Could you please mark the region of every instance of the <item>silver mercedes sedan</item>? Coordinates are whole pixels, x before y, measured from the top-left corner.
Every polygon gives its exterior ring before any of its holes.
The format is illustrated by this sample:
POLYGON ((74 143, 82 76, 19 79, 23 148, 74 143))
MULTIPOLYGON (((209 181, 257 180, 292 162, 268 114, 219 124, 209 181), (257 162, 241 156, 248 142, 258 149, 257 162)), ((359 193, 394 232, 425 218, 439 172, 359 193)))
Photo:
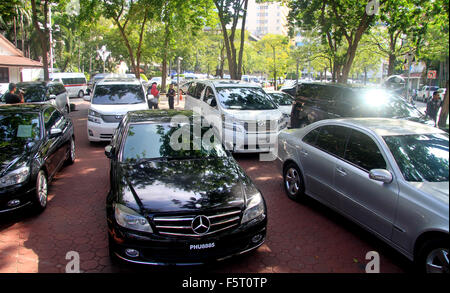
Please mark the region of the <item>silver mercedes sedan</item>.
POLYGON ((303 128, 282 131, 278 138, 278 158, 282 164, 282 169, 286 193, 291 199, 299 200, 306 195, 315 199, 337 211, 376 235, 417 264, 419 269, 425 272, 449 272, 449 138, 448 134, 436 128, 405 120, 372 118, 359 118, 355 119, 337 119, 323 120, 309 125, 303 128))

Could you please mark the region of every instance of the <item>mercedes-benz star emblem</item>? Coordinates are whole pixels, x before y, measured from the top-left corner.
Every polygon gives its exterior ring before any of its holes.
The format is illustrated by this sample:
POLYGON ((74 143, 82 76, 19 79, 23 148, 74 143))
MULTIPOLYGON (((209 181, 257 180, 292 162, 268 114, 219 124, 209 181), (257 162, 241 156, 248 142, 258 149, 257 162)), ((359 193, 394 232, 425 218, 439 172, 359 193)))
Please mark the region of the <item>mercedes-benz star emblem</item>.
POLYGON ((210 221, 207 216, 201 215, 199 216, 197 216, 192 220, 191 227, 195 234, 201 235, 206 234, 209 230, 211 225, 210 221))

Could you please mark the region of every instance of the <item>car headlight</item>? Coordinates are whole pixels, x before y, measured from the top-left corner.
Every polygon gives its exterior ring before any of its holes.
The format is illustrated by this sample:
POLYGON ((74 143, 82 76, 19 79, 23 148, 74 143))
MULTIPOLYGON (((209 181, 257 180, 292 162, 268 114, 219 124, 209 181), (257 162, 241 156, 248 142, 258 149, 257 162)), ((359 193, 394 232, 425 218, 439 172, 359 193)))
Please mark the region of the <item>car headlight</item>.
POLYGON ((0 179, 0 187, 5 187, 21 183, 25 181, 28 177, 29 176, 30 168, 28 167, 21 167, 9 173, 1 178, 0 179))
POLYGON ((247 203, 247 207, 244 213, 241 223, 242 224, 246 223, 260 216, 264 215, 264 203, 261 194, 258 192, 248 197, 247 203))
POLYGON ((152 229, 147 219, 135 211, 123 205, 119 204, 115 204, 114 208, 115 210, 115 218, 118 224, 123 227, 126 228, 138 231, 153 233, 152 229))
POLYGON ((89 109, 88 112, 88 121, 100 124, 101 122, 101 114, 93 110, 89 109))

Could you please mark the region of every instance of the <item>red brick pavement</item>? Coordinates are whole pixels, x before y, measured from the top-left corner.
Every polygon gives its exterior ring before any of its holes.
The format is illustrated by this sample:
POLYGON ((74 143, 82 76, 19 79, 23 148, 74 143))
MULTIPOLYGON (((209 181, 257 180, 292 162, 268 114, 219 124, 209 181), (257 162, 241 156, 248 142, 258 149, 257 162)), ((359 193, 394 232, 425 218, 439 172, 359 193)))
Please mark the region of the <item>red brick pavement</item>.
MULTIPOLYGON (((109 261, 107 245, 107 232, 105 214, 105 198, 109 187, 108 162, 104 155, 104 144, 91 145, 86 137, 87 103, 79 103, 77 111, 72 113, 76 135, 77 157, 75 164, 62 169, 50 186, 48 207, 41 215, 33 215, 28 210, 0 216, 0 272, 44 272, 65 272, 67 262, 66 253, 70 251, 78 251, 81 259, 81 272, 118 272, 139 270, 143 268, 116 266, 109 261)), ((285 194, 282 184, 282 179, 273 162, 259 162, 256 155, 240 155, 236 158, 261 190, 267 202, 269 219, 266 243, 256 251, 206 268, 202 267, 197 269, 218 272, 248 272, 345 273, 363 273, 366 262, 365 255, 370 250, 378 251, 381 256, 381 272, 404 272, 410 265, 408 261, 371 235, 330 210, 311 200, 301 204, 289 200, 285 194)))

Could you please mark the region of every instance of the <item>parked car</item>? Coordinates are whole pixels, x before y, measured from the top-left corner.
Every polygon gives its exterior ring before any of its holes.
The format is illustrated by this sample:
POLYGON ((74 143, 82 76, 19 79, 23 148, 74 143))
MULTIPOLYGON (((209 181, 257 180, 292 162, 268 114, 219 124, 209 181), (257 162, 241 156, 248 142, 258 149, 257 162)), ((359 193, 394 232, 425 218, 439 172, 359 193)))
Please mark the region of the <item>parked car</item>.
POLYGON ((282 171, 286 193, 292 199, 298 200, 307 195, 335 210, 354 221, 383 240, 411 260, 415 260, 422 270, 429 272, 449 272, 448 254, 449 248, 449 139, 448 134, 436 128, 405 120, 374 118, 359 118, 355 119, 332 119, 319 121, 300 129, 283 131, 279 136, 279 158, 282 163, 282 171))
POLYGON ((221 135, 226 148, 235 152, 268 152, 274 147, 279 130, 286 128, 287 124, 287 119, 281 112, 272 100, 259 85, 231 80, 206 80, 192 83, 188 90, 185 100, 185 109, 190 110, 201 109, 202 114, 213 127, 218 130, 221 135))
MULTIPOLYGON (((386 90, 370 88, 364 88, 332 84, 314 83, 305 83, 299 85, 295 103, 293 105, 291 115, 291 127, 296 128, 303 127, 309 124, 323 119, 344 118, 376 117, 405 119, 434 126, 434 122, 427 117, 414 106, 401 97, 394 94, 386 90)), ((289 89, 284 91, 289 93, 289 89)))
POLYGON ((267 93, 273 100, 277 105, 279 110, 284 114, 288 122, 287 126, 290 127, 290 117, 292 109, 292 105, 294 102, 294 98, 288 94, 281 91, 266 91, 267 93))
POLYGON ((127 78, 103 79, 97 82, 94 89, 90 106, 88 112, 87 130, 89 142, 110 141, 114 132, 122 118, 128 111, 139 110, 145 110, 149 109, 148 102, 143 86, 139 80, 127 78))
MULTIPOLYGON (((68 113, 70 112, 70 104, 68 95, 66 90, 62 83, 54 82, 39 82, 23 82, 16 84, 17 90, 23 92, 24 98, 24 103, 43 104, 50 104, 56 107, 61 111, 68 113)), ((1 98, 1 103, 4 104, 4 94, 1 98)))
POLYGON ((92 76, 91 76, 87 84, 87 94, 89 95, 92 93, 96 83, 101 80, 103 79, 112 77, 114 75, 111 73, 98 73, 92 76))
POLYGON ((423 86, 421 90, 418 91, 417 96, 417 100, 419 100, 423 102, 427 102, 430 97, 432 97, 432 96, 434 92, 439 90, 439 87, 435 86, 423 86))
POLYGON ((162 81, 162 77, 153 77, 150 81, 149 79, 149 83, 150 87, 152 83, 156 82, 157 84, 157 86, 161 86, 162 81))
POLYGON ((110 160, 110 191, 107 197, 107 220, 110 255, 115 260, 151 265, 197 265, 212 261, 221 260, 253 250, 262 245, 265 240, 267 220, 266 204, 260 192, 229 153, 225 151, 218 138, 208 144, 204 137, 214 129, 210 127, 202 127, 200 132, 195 131, 192 111, 158 110, 128 112, 120 124, 109 146, 105 147, 105 153, 110 160), (175 149, 172 144, 172 136, 184 128, 187 132, 187 148, 175 149), (174 123, 171 118, 176 115, 182 115, 187 119, 182 123, 174 123), (194 144, 197 139, 201 142, 198 148, 194 150, 194 144))
POLYGON ((75 97, 82 98, 87 92, 87 81, 84 73, 74 73, 63 72, 59 73, 50 73, 50 80, 53 81, 62 83, 66 89, 69 97, 75 97))
POLYGON ((15 104, 13 105, 0 105, 0 213, 13 211, 26 206, 32 205, 36 210, 41 211, 45 209, 47 205, 48 184, 65 162, 71 164, 75 161, 75 140, 72 120, 66 116, 52 105, 43 104, 39 105, 23 104, 15 104))

